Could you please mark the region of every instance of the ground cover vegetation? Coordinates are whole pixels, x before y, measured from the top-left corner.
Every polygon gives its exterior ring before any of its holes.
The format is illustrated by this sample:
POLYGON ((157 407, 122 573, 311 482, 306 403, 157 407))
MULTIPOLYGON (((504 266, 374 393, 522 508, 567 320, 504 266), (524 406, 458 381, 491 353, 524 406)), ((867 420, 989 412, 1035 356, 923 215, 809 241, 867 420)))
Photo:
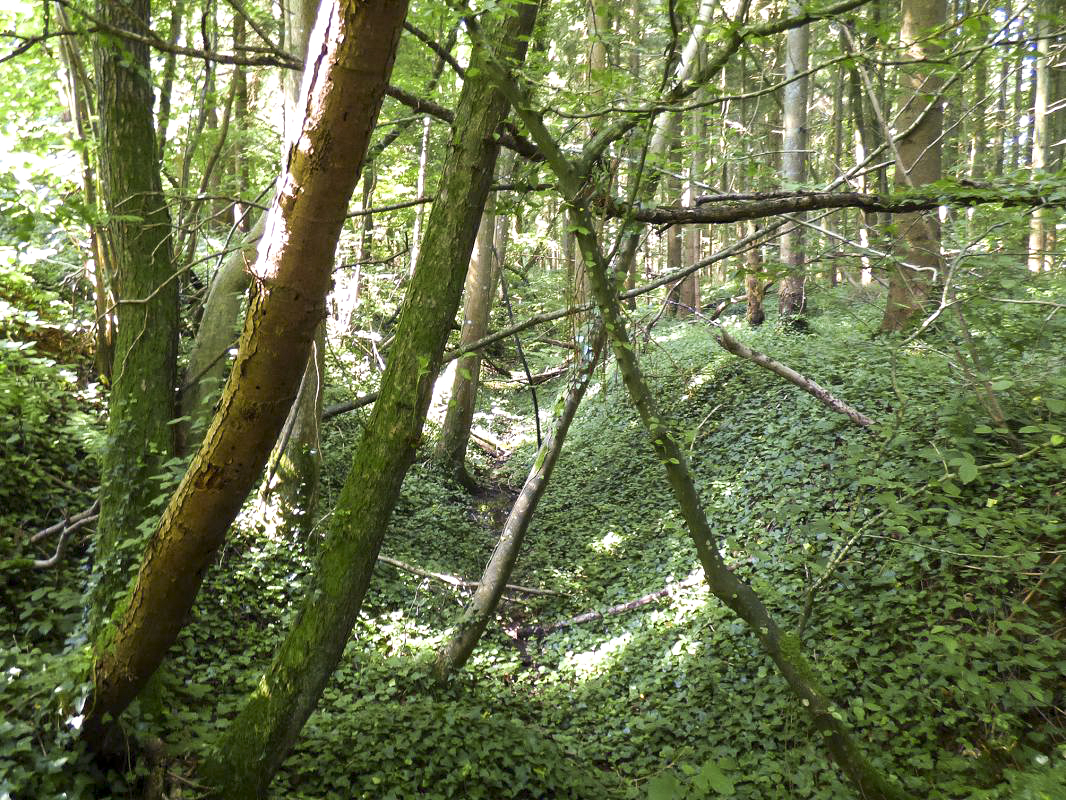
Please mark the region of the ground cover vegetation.
POLYGON ((0 330, 0 797, 551 798, 1061 798, 1066 792, 1066 520, 1066 321, 1060 231, 1066 47, 1062 4, 863 0, 827 2, 389 2, 48 2, 0 9, 0 330))

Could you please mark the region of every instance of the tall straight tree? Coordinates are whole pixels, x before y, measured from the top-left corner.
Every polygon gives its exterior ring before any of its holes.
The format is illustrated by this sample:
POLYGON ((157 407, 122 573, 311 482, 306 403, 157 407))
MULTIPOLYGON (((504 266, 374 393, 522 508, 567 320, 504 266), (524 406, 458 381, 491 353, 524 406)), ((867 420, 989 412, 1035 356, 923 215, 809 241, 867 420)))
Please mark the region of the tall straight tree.
MULTIPOLYGON (((787 31, 785 73, 786 84, 783 91, 783 133, 782 178, 785 185, 794 186, 802 184, 806 178, 808 135, 808 114, 809 82, 806 74, 809 58, 809 25, 804 25, 787 31)), ((784 318, 802 314, 806 305, 805 274, 802 227, 797 224, 788 228, 781 238, 781 257, 785 270, 779 292, 779 312, 784 318)), ((799 14, 803 4, 797 0, 790 0, 789 7, 790 13, 799 14)))
MULTIPOLYGON (((100 35, 94 41, 99 137, 98 147, 101 194, 108 220, 106 236, 111 257, 111 291, 116 304, 116 326, 106 448, 103 455, 99 518, 94 561, 95 582, 91 598, 91 637, 96 638, 105 627, 130 579, 140 554, 141 526, 153 517, 152 503, 162 491, 158 479, 162 464, 173 452, 173 430, 168 424, 174 416, 175 399, 178 295, 172 260, 170 217, 162 193, 152 110, 153 99, 148 46, 142 42, 100 35)), ((96 12, 102 21, 120 31, 147 29, 150 15, 148 0, 133 0, 127 3, 99 0, 96 12)))
MULTIPOLYGON (((907 93, 897 119, 897 129, 908 132, 896 143, 895 185, 902 187, 916 187, 928 184, 940 179, 943 117, 940 89, 943 82, 933 66, 942 50, 937 34, 946 21, 946 0, 902 0, 901 45, 905 59, 901 69, 901 86, 907 93)), ((903 239, 900 254, 890 272, 888 297, 881 325, 882 332, 900 331, 922 310, 937 279, 941 265, 939 221, 935 213, 915 212, 897 215, 895 224, 903 239)))
MULTIPOLYGON (((472 352, 460 358, 457 362, 448 405, 435 455, 447 472, 459 483, 469 488, 474 488, 474 482, 464 464, 476 402, 481 366, 480 352, 472 352)), ((496 218, 491 197, 481 218, 474 254, 470 262, 464 291, 463 318, 460 340, 460 346, 466 346, 484 337, 488 333, 489 318, 496 280, 495 248, 496 218)))
POLYGON ((253 290, 236 361, 205 439, 147 544, 134 586, 119 616, 98 639, 93 655, 93 699, 82 730, 89 743, 101 745, 114 722, 152 676, 185 623, 208 566, 247 495, 258 478, 298 390, 303 371, 291 367, 306 362, 314 333, 325 315, 326 294, 331 283, 334 251, 392 67, 396 46, 406 13, 406 4, 397 0, 334 0, 321 6, 303 93, 304 125, 289 152, 252 273, 253 290))
MULTIPOLYGON (((1050 2, 1037 3, 1033 15, 1034 35, 1036 39, 1036 56, 1034 60, 1035 79, 1033 89, 1031 171, 1034 182, 1042 178, 1047 165, 1049 138, 1049 126, 1050 73, 1049 66, 1051 23, 1049 18, 1050 2)), ((1028 242, 1028 269, 1032 272, 1042 272, 1048 264, 1047 229, 1048 211, 1038 206, 1031 215, 1028 242)))
MULTIPOLYGON (((217 798, 262 798, 275 771, 287 757, 341 657, 361 607, 402 481, 414 457, 449 333, 456 314, 469 259, 490 186, 498 151, 495 132, 509 110, 503 95, 491 85, 485 67, 488 56, 482 46, 474 49, 455 115, 436 201, 430 214, 416 269, 403 304, 378 396, 344 484, 304 600, 276 656, 242 710, 220 739, 203 771, 217 798)), ((523 60, 538 5, 519 1, 497 10, 486 26, 486 36, 499 51, 493 55, 510 63, 523 60)))

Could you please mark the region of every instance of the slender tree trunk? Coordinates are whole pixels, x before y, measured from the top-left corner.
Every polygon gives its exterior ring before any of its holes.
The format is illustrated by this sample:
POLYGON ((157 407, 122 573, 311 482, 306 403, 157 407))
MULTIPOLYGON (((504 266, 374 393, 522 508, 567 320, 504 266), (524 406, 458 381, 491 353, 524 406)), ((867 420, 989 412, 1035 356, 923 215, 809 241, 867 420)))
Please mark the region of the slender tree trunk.
MULTIPOLYGON (((702 177, 704 158, 705 134, 702 111, 696 111, 691 114, 691 154, 688 166, 688 177, 686 181, 682 201, 684 206, 691 207, 695 205, 695 197, 700 194, 695 183, 702 177)), ((697 272, 684 279, 680 287, 678 312, 679 316, 687 316, 700 311, 700 290, 699 273, 697 272)), ((689 225, 684 228, 684 240, 685 262, 691 265, 699 261, 701 257, 702 237, 701 226, 689 225)))
POLYGON ((641 371, 634 346, 627 333, 612 276, 599 243, 582 190, 588 176, 579 173, 555 142, 539 115, 532 111, 528 100, 506 72, 496 68, 494 78, 504 88, 553 172, 567 203, 577 241, 589 265, 590 286, 601 313, 622 379, 646 430, 655 453, 663 465, 673 493, 690 534, 711 592, 747 625, 788 684, 835 761, 863 797, 873 800, 900 800, 907 795, 883 775, 863 756, 857 741, 823 688, 803 653, 799 637, 781 630, 751 586, 736 577, 724 562, 720 552, 720 545, 707 519, 685 455, 667 421, 659 411, 641 371))
MULTIPOLYGON (((106 232, 100 223, 91 219, 88 227, 96 319, 94 365, 97 373, 105 384, 110 384, 112 376, 114 314, 111 307, 108 276, 113 272, 110 262, 106 232)), ((87 142, 97 140, 98 132, 93 111, 95 102, 86 68, 75 38, 71 35, 65 35, 60 39, 59 54, 64 74, 63 93, 73 126, 76 141, 87 142)), ((100 199, 97 190, 97 174, 88 148, 81 148, 82 185, 86 208, 98 211, 100 199)), ((73 33, 66 8, 56 4, 57 21, 65 33, 73 33)))
MULTIPOLYGON (((319 431, 325 375, 325 325, 321 324, 317 329, 310 355, 303 367, 303 374, 298 392, 268 463, 267 481, 260 488, 260 512, 268 526, 277 526, 288 539, 298 534, 305 537, 310 533, 313 523, 321 466, 320 438, 319 431)), ((305 58, 319 0, 290 0, 287 35, 290 48, 305 58)), ((297 134, 302 128, 304 109, 300 104, 301 74, 291 69, 285 77, 284 128, 287 137, 297 134)), ((283 157, 288 151, 292 141, 286 140, 282 147, 283 157)))
MULTIPOLYGON (((897 129, 907 131, 923 113, 922 122, 908 135, 898 141, 895 184, 902 187, 918 187, 934 182, 941 177, 941 140, 943 117, 939 92, 942 80, 928 64, 939 56, 942 49, 934 35, 946 21, 946 0, 902 0, 901 44, 907 57, 915 62, 901 66, 903 85, 910 93, 899 113, 897 129)), ((883 332, 901 331, 914 316, 922 311, 933 287, 937 282, 941 266, 939 221, 935 213, 910 213, 896 215, 896 225, 906 241, 899 260, 891 267, 888 298, 881 326, 883 332)))
MULTIPOLYGON (((477 227, 489 190, 498 149, 494 132, 509 110, 505 99, 487 80, 488 56, 476 45, 456 111, 438 195, 430 215, 418 265, 402 308, 379 395, 354 457, 301 608, 270 667, 236 719, 227 728, 202 771, 216 798, 261 798, 275 771, 287 756, 337 664, 358 615, 403 477, 413 460, 451 324, 454 319, 477 227)), ((499 49, 497 57, 521 61, 538 6, 526 3, 491 16, 483 35, 499 49)))
MULTIPOLYGON (((764 297, 767 287, 761 276, 764 269, 760 245, 750 246, 745 255, 746 320, 750 327, 757 327, 765 321, 765 314, 763 306, 764 297)), ((756 224, 754 220, 746 222, 748 235, 754 234, 756 230, 756 224)))
POLYGON ((180 449, 184 453, 198 448, 212 416, 230 368, 229 352, 236 344, 240 334, 241 309, 248 287, 251 268, 256 259, 256 252, 265 227, 266 215, 260 215, 237 249, 227 256, 211 281, 200 324, 190 352, 181 393, 181 416, 187 420, 179 429, 180 449))
MULTIPOLYGON (((117 307, 113 374, 109 403, 107 447, 104 451, 90 615, 90 636, 98 646, 105 643, 104 633, 128 586, 141 551, 141 526, 153 517, 154 502, 163 490, 158 480, 162 465, 173 453, 173 430, 168 424, 174 415, 178 310, 178 295, 171 254, 170 218, 162 192, 155 145, 148 46, 140 43, 100 37, 94 43, 98 110, 101 193, 109 218, 107 237, 112 258, 112 291, 117 307)), ((100 0, 95 13, 115 28, 140 30, 149 24, 148 0, 135 0, 122 6, 100 0)))
POLYGON ((267 464, 267 474, 259 493, 258 512, 266 526, 277 531, 280 536, 290 539, 309 536, 313 527, 322 461, 320 441, 320 427, 325 369, 326 324, 323 320, 316 333, 298 392, 267 464))
MULTIPOLYGON (((1032 131, 1031 170, 1032 181, 1037 182, 1042 178, 1047 164, 1049 120, 1048 107, 1050 95, 1050 85, 1048 64, 1050 47, 1050 26, 1047 14, 1049 10, 1044 3, 1038 3, 1034 12, 1035 37, 1037 41, 1037 47, 1034 67, 1035 79, 1032 131)), ((1030 272, 1040 272, 1047 268, 1049 262, 1046 238, 1047 211, 1039 207, 1034 209, 1030 217, 1028 244, 1028 268, 1030 272)))
POLYGON ((556 404, 552 429, 539 448, 521 491, 513 504, 496 546, 484 570, 476 590, 467 605, 448 642, 438 650, 435 669, 439 679, 444 680, 464 666, 476 647, 493 616, 512 573, 524 538, 559 457, 567 434, 596 368, 605 340, 605 328, 597 322, 579 362, 572 367, 567 388, 556 404))
MULTIPOLYGON (((217 412, 199 450, 148 543, 129 599, 94 651, 93 698, 82 732, 90 742, 98 742, 153 674, 186 621, 206 569, 263 466, 297 392, 302 371, 292 370, 292 364, 305 364, 315 330, 324 317, 336 243, 391 70, 396 45, 406 13, 406 4, 395 0, 336 1, 322 5, 304 100, 307 109, 303 133, 291 150, 268 219, 259 257, 252 271, 253 291, 237 357, 217 412)), ((164 383, 157 368, 146 386, 164 383)), ((143 98, 138 110, 151 107, 143 98)), ((140 140, 152 143, 150 131, 140 140)), ((138 382, 138 397, 147 397, 138 382)))
MULTIPOLYGON (((447 473, 463 486, 471 489, 476 486, 465 465, 466 454, 477 397, 481 365, 480 353, 474 352, 458 359, 447 409, 435 455, 447 473)), ((493 200, 490 195, 481 220, 476 242, 476 250, 470 262, 464 290, 463 320, 460 338, 461 347, 477 341, 487 335, 497 273, 493 252, 496 229, 496 219, 493 209, 493 200)))
MULTIPOLYGON (((425 115, 422 120, 422 132, 420 141, 419 162, 416 184, 416 197, 424 197, 426 191, 432 123, 430 115, 425 115)), ((413 275, 414 269, 418 261, 420 244, 422 237, 422 229, 426 209, 426 205, 419 205, 416 209, 412 237, 409 272, 413 275)))
MULTIPOLYGON (((783 134, 782 179, 790 186, 802 185, 806 179, 808 135, 808 78, 800 76, 808 69, 809 37, 809 25, 788 30, 786 47, 785 72, 786 83, 783 100, 783 134)), ((781 257, 785 271, 779 290, 779 314, 785 319, 803 314, 806 305, 803 230, 801 226, 795 225, 787 228, 780 241, 781 257)), ((790 0, 790 13, 797 14, 803 9, 799 0, 790 0)), ((796 214, 802 219, 804 214, 796 214)))

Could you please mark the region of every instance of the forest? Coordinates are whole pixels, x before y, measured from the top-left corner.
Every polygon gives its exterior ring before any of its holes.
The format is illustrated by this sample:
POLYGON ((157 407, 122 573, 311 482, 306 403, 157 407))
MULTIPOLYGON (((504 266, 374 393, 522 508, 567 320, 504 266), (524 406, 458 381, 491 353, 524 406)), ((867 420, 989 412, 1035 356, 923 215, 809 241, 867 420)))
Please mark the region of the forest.
POLYGON ((1066 283, 1066 1, 1039 0, 168 0, 10 0, 0 13, 0 798, 434 798, 1060 800, 1066 797, 1066 283))

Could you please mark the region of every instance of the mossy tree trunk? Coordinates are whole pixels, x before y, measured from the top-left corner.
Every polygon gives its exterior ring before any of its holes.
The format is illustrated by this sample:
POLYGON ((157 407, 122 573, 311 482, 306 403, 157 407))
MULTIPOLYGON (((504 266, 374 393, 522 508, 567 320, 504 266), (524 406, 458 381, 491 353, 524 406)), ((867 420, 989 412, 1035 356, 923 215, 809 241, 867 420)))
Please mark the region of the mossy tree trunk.
MULTIPOLYGON (((153 515, 151 504, 163 490, 158 479, 163 463, 173 454, 174 434, 168 423, 174 416, 175 401, 178 294, 171 252, 171 221, 162 193, 156 153, 148 47, 142 43, 100 36, 94 43, 99 133, 99 161, 101 196, 109 218, 105 234, 111 259, 111 293, 116 305, 114 350, 106 447, 102 462, 100 511, 94 557, 94 585, 91 594, 91 638, 97 639, 129 584, 142 549, 142 527, 153 515)), ((148 27, 149 2, 141 0, 121 4, 99 0, 95 13, 108 24, 121 30, 148 27)))
POLYGON ((612 276, 595 231, 592 214, 582 191, 587 180, 566 157, 532 106, 531 102, 502 65, 491 64, 491 74, 507 94, 556 177, 567 204, 572 229, 589 269, 590 288, 600 311, 623 382, 649 436, 654 451, 664 467, 673 494, 691 536, 710 591, 746 623, 789 686, 838 765, 855 786, 860 796, 869 800, 900 800, 907 795, 866 759, 840 713, 823 688, 802 651, 797 635, 782 631, 754 590, 732 572, 721 557, 719 542, 709 524, 684 452, 666 419, 662 416, 640 368, 634 344, 629 338, 612 276))
POLYGON ((217 412, 202 444, 149 541, 129 600, 94 650, 93 701, 82 731, 90 742, 97 742, 150 678, 185 623, 207 567, 251 488, 258 478, 295 397, 303 373, 291 365, 306 363, 314 333, 325 315, 325 298, 331 282, 335 247, 388 80, 407 5, 395 0, 336 0, 322 6, 310 59, 313 66, 304 88, 305 120, 302 134, 292 148, 268 217, 258 259, 252 270, 253 290, 237 356, 217 412))
MULTIPOLYGON (((492 87, 485 72, 486 53, 476 46, 458 104, 436 201, 430 214, 416 269, 403 304, 378 398, 358 446, 302 604, 271 665, 237 717, 229 725, 202 769, 202 779, 213 788, 213 797, 262 798, 275 771, 286 758, 338 662, 359 613, 402 480, 415 455, 445 345, 456 314, 469 258, 491 182, 498 149, 494 132, 509 110, 501 93, 492 87)), ((489 39, 507 61, 522 58, 537 11, 536 4, 524 3, 498 12, 486 26, 489 39)))
MULTIPOLYGON (((902 0, 901 45, 910 64, 901 66, 903 86, 911 92, 899 112, 895 125, 898 130, 915 129, 898 141, 895 183, 901 187, 920 187, 940 180, 943 120, 942 102, 938 94, 943 81, 936 73, 935 63, 942 50, 937 35, 946 18, 946 0, 902 0)), ((901 331, 924 309, 941 270, 940 227, 936 213, 917 212, 897 215, 894 223, 904 239, 901 256, 890 270, 888 296, 881 326, 883 332, 901 331)))

